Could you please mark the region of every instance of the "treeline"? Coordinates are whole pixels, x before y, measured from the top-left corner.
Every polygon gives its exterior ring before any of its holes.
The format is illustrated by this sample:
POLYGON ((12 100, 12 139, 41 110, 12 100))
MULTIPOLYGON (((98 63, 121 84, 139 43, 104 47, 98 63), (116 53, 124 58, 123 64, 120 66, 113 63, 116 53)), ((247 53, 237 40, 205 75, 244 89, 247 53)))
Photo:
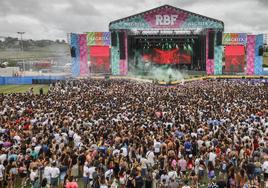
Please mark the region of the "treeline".
POLYGON ((53 45, 62 44, 66 44, 66 41, 64 40, 54 40, 56 41, 48 40, 33 40, 31 39, 27 40, 23 40, 21 44, 20 38, 19 40, 18 38, 7 37, 2 40, 0 40, 0 50, 11 49, 21 49, 22 44, 23 42, 23 49, 26 50, 30 50, 37 47, 45 47, 53 45))

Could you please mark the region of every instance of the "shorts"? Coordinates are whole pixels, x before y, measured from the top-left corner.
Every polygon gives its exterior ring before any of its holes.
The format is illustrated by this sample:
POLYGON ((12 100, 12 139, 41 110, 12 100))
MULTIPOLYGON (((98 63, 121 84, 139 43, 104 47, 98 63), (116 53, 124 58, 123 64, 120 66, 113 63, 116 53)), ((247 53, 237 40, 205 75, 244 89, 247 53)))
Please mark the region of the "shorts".
POLYGON ((202 177, 205 175, 205 170, 199 170, 198 173, 199 176, 202 177))
POLYGON ((66 175, 67 174, 66 171, 65 172, 61 172, 60 175, 60 180, 63 182, 66 175))
POLYGON ((51 186, 58 186, 58 177, 56 178, 51 178, 51 186))
POLYGON ((141 174, 142 177, 145 177, 147 174, 147 169, 142 169, 141 174))
POLYGON ((46 177, 42 178, 47 180, 47 184, 50 185, 51 183, 51 178, 49 177, 46 177))
POLYGON ((86 186, 89 182, 89 177, 83 177, 84 186, 85 184, 86 186))
POLYGON ((248 176, 249 180, 253 180, 254 178, 254 174, 248 174, 248 176))

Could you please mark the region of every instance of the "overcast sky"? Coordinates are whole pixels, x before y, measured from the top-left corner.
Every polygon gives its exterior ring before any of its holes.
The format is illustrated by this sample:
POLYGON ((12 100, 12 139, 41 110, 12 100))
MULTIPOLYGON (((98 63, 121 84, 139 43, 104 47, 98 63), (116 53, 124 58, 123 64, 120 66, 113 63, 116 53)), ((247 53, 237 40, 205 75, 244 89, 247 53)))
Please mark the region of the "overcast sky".
POLYGON ((26 31, 25 38, 42 39, 66 39, 66 33, 73 32, 82 33, 88 31, 108 31, 108 22, 121 18, 135 14, 161 5, 168 4, 206 16, 224 21, 226 33, 227 32, 268 33, 268 0, 0 0, 0 36, 17 36, 16 31, 26 31))

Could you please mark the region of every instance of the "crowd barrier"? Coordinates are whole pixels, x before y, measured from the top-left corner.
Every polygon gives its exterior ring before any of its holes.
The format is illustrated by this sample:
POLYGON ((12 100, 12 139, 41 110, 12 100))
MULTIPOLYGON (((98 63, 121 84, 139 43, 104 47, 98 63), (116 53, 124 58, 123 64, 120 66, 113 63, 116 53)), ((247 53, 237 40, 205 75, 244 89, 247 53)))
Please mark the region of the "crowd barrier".
POLYGON ((218 79, 263 79, 265 83, 267 83, 268 85, 268 76, 245 76, 229 75, 226 75, 222 76, 207 76, 197 77, 189 79, 176 81, 167 82, 163 82, 159 81, 156 83, 159 85, 174 85, 186 82, 189 82, 201 80, 218 79))
POLYGON ((0 77, 0 85, 17 85, 34 84, 49 84, 59 80, 65 80, 65 76, 26 76, 24 77, 0 77))

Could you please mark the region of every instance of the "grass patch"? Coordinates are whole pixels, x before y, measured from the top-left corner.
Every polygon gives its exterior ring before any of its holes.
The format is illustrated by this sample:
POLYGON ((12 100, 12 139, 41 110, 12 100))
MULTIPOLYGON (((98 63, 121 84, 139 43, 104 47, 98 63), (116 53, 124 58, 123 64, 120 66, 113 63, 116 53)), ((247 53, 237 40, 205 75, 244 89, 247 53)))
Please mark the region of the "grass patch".
POLYGON ((8 94, 17 93, 24 93, 30 90, 30 89, 32 86, 35 94, 39 94, 40 87, 41 88, 43 88, 44 94, 47 94, 48 93, 49 85, 6 85, 4 86, 0 86, 0 93, 8 94))

